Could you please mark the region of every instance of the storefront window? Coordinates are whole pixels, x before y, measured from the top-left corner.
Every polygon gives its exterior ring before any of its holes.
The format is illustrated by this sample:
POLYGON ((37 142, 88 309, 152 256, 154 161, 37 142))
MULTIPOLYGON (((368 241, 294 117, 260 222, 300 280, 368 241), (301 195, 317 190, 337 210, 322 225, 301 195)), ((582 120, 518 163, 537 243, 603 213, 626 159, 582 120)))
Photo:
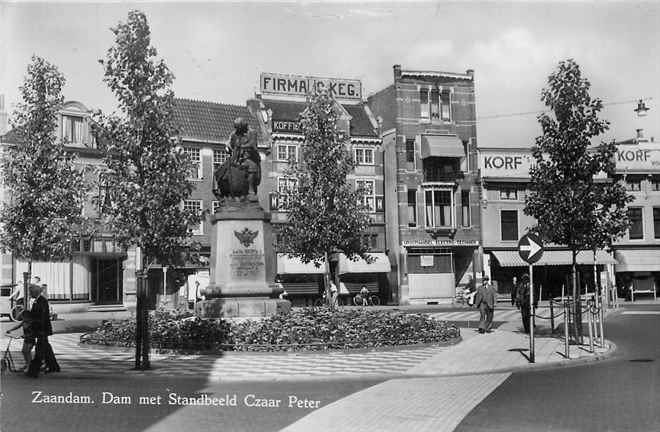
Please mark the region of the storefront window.
POLYGON ((643 209, 640 207, 628 208, 628 216, 630 220, 629 237, 631 239, 643 239, 643 209))
POLYGON ((425 194, 426 220, 426 226, 434 228, 446 228, 453 227, 452 194, 451 190, 435 189, 426 189, 425 194))
POLYGON ((501 239, 504 241, 513 241, 518 240, 518 212, 515 210, 501 210, 501 239))

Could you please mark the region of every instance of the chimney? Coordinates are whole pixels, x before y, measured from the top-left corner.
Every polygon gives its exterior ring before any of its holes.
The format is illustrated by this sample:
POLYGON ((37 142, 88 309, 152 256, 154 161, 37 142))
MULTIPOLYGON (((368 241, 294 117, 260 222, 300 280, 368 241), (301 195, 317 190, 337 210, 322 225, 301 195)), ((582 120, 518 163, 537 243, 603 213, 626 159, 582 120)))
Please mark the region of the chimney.
POLYGON ((397 81, 401 78, 401 65, 397 64, 396 63, 393 67, 394 75, 394 80, 397 81))
POLYGON ((636 138, 639 139, 643 139, 644 137, 643 133, 643 129, 639 128, 640 129, 636 129, 636 138))
POLYGON ((470 76, 473 81, 474 79, 474 69, 467 69, 466 72, 466 74, 470 76))

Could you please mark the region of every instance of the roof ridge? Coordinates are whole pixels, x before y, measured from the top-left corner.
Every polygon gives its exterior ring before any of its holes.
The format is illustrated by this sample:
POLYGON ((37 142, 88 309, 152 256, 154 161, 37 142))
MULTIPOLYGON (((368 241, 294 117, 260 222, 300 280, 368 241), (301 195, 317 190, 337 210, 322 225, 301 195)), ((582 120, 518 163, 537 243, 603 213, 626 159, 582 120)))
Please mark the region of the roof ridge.
POLYGON ((207 100, 199 99, 187 98, 179 97, 175 97, 174 100, 177 101, 186 101, 188 102, 199 103, 217 105, 229 107, 239 108, 243 108, 247 109, 247 105, 228 104, 230 103, 216 102, 207 100))

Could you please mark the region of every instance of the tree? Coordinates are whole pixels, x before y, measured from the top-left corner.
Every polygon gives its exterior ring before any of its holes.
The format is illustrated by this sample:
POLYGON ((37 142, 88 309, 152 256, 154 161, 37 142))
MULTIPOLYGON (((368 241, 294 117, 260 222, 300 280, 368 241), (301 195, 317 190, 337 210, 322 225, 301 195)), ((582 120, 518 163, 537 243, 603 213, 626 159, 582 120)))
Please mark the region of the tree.
POLYGON ((287 173, 296 183, 287 194, 288 223, 279 230, 277 249, 306 263, 313 262, 318 266, 326 262, 325 287, 328 299, 329 258, 332 253, 342 252, 350 259, 361 257, 369 262, 373 260, 367 253, 368 248, 361 236, 370 226, 370 218, 364 206, 360 204, 364 191, 354 189, 347 179, 354 167, 354 161, 343 134, 337 127, 338 112, 336 102, 326 91, 309 96, 307 107, 300 116, 300 123, 305 137, 300 152, 300 163, 292 163, 287 173))
MULTIPOLYGON (((82 214, 86 191, 82 169, 76 166, 76 155, 66 150, 62 141, 57 137, 58 113, 63 102, 62 89, 66 81, 55 65, 38 56, 32 56, 24 83, 19 89, 22 100, 14 112, 11 124, 17 140, 8 146, 2 162, 4 185, 10 198, 9 202, 1 204, 0 219, 2 226, 0 233, 0 245, 5 252, 11 253, 17 258, 28 261, 28 279, 31 274, 33 261, 50 261, 70 258, 72 250, 71 246, 85 223, 82 214)), ((28 296, 26 290, 24 297, 27 302, 28 296)))
POLYGON ((533 229, 550 242, 567 246, 572 252, 572 270, 573 298, 577 300, 576 256, 580 250, 595 250, 611 246, 615 239, 623 235, 629 226, 625 205, 632 200, 621 184, 611 180, 614 175, 616 146, 613 142, 592 146, 591 140, 608 130, 610 123, 597 117, 603 106, 601 100, 589 96, 590 82, 582 76, 579 65, 570 59, 559 63, 558 69, 549 76, 548 85, 542 92, 541 99, 551 111, 538 116, 543 134, 536 138, 536 145, 531 149, 537 164, 530 169, 531 180, 530 193, 526 199, 525 214, 535 217, 538 223, 533 229), (610 179, 597 179, 604 174, 610 179))
MULTIPOLYGON (((116 242, 124 248, 139 247, 142 254, 141 262, 137 263, 139 270, 158 263, 164 266, 175 266, 181 263, 182 252, 193 245, 190 226, 199 223, 201 217, 193 210, 184 208, 183 203, 193 190, 193 184, 188 178, 192 165, 180 146, 173 120, 173 92, 171 88, 174 77, 162 59, 158 59, 156 49, 151 46, 150 31, 146 16, 141 11, 130 11, 126 23, 121 22, 111 30, 115 36, 115 43, 108 51, 105 60, 99 60, 104 68, 104 81, 117 98, 120 114, 98 115, 98 138, 105 148, 104 162, 108 170, 104 176, 111 204, 106 212, 109 226, 116 242)), ((144 351, 136 350, 136 367, 148 368, 148 329, 142 329, 144 333, 144 351), (140 353, 145 357, 139 362, 140 353)), ((138 307, 143 306, 138 295, 138 307)))

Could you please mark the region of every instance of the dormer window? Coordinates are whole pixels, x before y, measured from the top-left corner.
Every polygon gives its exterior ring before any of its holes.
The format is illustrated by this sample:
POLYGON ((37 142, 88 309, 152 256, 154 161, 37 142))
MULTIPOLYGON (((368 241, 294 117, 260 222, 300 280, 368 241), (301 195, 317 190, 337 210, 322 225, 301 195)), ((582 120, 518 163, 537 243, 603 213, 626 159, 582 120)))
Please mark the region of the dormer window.
POLYGON ((84 145, 85 139, 85 130, 83 117, 70 115, 62 115, 62 138, 66 145, 79 146, 84 145))

